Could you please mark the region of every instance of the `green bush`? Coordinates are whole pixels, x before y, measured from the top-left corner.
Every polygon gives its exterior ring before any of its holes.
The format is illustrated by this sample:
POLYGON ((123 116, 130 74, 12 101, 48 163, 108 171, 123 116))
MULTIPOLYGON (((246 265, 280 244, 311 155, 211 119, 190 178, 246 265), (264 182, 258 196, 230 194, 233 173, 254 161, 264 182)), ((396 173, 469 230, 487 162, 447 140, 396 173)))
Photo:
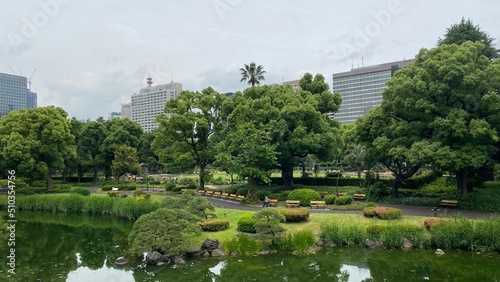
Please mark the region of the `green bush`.
POLYGON ((376 216, 380 219, 387 220, 400 219, 402 216, 402 212, 400 209, 388 207, 376 207, 374 211, 375 211, 376 216))
POLYGON ((376 215, 375 212, 375 207, 367 207, 363 209, 363 214, 365 217, 369 217, 371 218, 375 216, 376 215))
POLYGON ((225 193, 232 194, 236 194, 238 188, 236 187, 227 187, 229 188, 225 188, 224 191, 225 193))
POLYGON ((211 183, 214 185, 223 185, 225 184, 223 179, 221 179, 223 178, 219 176, 219 177, 212 179, 211 183))
POLYGON ((119 197, 121 196, 121 193, 117 191, 108 191, 108 196, 112 198, 119 197))
POLYGON ((220 231, 225 230, 229 228, 229 221, 226 219, 212 219, 201 222, 198 223, 200 227, 201 227, 203 231, 212 232, 220 231))
POLYGON ((301 208, 297 209, 279 209, 280 214, 284 215, 287 223, 294 222, 303 222, 308 220, 310 213, 308 209, 301 208))
POLYGON ((338 197, 335 195, 325 195, 324 198, 325 202, 327 205, 331 205, 335 203, 335 199, 338 197))
POLYGON ((193 190, 199 188, 199 185, 197 183, 191 182, 187 184, 186 185, 186 189, 190 189, 193 190))
POLYGON ((309 206, 311 200, 312 201, 320 200, 321 198, 320 194, 316 191, 312 189, 306 189, 308 188, 304 189, 298 189, 291 191, 289 195, 288 196, 288 200, 300 200, 300 205, 303 206, 309 206))
POLYGON ((90 190, 88 188, 80 187, 74 187, 70 189, 69 193, 72 194, 77 194, 81 195, 86 196, 90 195, 90 190))
POLYGON ((242 216, 238 221, 237 226, 237 230, 241 232, 252 233, 256 233, 255 224, 255 220, 253 219, 254 213, 250 213, 242 216))
POLYGON ((336 198, 335 199, 334 201, 335 205, 347 205, 351 204, 353 200, 351 196, 347 195, 345 196, 340 196, 336 198))
POLYGON ((262 244, 258 241, 251 238, 246 234, 231 238, 229 241, 223 242, 222 246, 225 251, 229 254, 248 255, 253 255, 257 253, 262 248, 262 244))
POLYGON ((385 197, 389 195, 391 190, 385 183, 381 181, 377 181, 373 186, 371 186, 368 193, 370 198, 378 198, 385 197))
POLYGON ((172 191, 173 188, 177 186, 176 185, 175 181, 171 180, 170 180, 166 182, 165 186, 165 190, 168 191, 172 191))
POLYGON ((292 192, 290 191, 283 191, 283 193, 282 191, 278 197, 278 201, 285 201, 287 200, 289 195, 292 192))
POLYGON ((177 193, 181 192, 182 189, 185 189, 181 186, 177 186, 173 188, 172 187, 172 192, 177 193))
POLYGON ((246 188, 239 188, 236 193, 236 195, 242 195, 247 196, 248 194, 248 189, 246 188))
POLYGON ((256 193, 257 198, 261 201, 262 201, 266 198, 264 197, 267 196, 269 197, 271 194, 271 192, 267 190, 258 190, 256 193))

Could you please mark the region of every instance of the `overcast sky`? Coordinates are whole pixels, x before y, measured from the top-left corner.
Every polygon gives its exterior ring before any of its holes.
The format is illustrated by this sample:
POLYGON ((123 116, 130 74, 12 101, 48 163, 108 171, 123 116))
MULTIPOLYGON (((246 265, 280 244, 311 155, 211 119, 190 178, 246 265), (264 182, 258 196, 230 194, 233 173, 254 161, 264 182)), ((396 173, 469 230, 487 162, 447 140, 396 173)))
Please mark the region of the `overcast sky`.
POLYGON ((146 85, 146 78, 149 72, 155 83, 181 82, 185 90, 198 91, 210 86, 222 93, 242 90, 248 85, 239 82, 239 67, 254 61, 267 71, 265 83, 271 84, 300 78, 304 72, 323 74, 331 86, 331 75, 336 72, 348 71, 353 67, 374 65, 387 62, 413 58, 420 48, 432 48, 450 25, 459 22, 462 17, 469 18, 496 39, 497 49, 500 45, 500 0, 471 1, 363 0, 350 1, 330 0, 229 0, 137 1, 113 0, 87 1, 65 0, 0 0, 0 72, 22 74, 29 77, 37 67, 31 87, 38 95, 38 106, 56 105, 64 108, 71 117, 95 119, 100 116, 107 117, 111 111, 120 111, 120 105, 130 101, 130 96, 146 85))

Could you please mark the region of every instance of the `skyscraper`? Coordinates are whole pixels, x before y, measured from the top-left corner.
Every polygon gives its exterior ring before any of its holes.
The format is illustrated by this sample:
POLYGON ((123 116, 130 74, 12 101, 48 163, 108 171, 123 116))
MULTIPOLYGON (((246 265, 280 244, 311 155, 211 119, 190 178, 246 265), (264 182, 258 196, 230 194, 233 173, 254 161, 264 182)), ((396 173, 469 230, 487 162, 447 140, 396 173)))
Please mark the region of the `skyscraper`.
MULTIPOLYGON (((134 93, 131 98, 131 119, 139 123, 141 126, 144 132, 150 132, 157 128, 159 124, 155 122, 156 116, 163 113, 165 105, 169 99, 173 99, 179 95, 182 90, 182 83, 172 82, 170 83, 142 88, 139 93, 134 93)), ((148 80, 148 85, 150 81, 148 80)))
POLYGON ((36 108, 37 106, 37 93, 30 91, 32 90, 27 90, 27 101, 26 108, 36 108))
POLYGON ((0 73, 0 117, 5 115, 14 110, 18 110, 27 107, 27 98, 28 94, 27 83, 27 78, 25 77, 15 75, 0 73))
POLYGON ((403 68, 407 66, 414 61, 413 59, 387 63, 379 65, 351 69, 351 71, 333 74, 333 92, 339 92, 342 97, 342 103, 338 112, 332 117, 341 123, 346 123, 355 122, 357 118, 365 115, 372 108, 381 104, 382 98, 381 92, 386 88, 385 83, 391 78, 398 69, 403 68))

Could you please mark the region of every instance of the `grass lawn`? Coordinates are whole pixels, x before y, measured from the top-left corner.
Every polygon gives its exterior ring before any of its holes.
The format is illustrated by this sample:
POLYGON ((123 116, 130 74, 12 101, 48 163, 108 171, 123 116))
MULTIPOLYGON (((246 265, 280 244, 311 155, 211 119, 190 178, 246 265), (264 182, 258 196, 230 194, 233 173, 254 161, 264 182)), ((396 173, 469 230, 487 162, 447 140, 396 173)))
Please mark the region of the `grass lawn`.
MULTIPOLYGON (((292 233, 304 230, 310 230, 317 236, 319 235, 322 225, 332 223, 338 225, 360 225, 366 227, 372 225, 407 224, 411 224, 418 225, 423 227, 423 220, 427 217, 411 216, 404 216, 402 220, 392 221, 382 220, 374 218, 367 218, 359 214, 337 214, 315 213, 311 213, 308 221, 300 223, 283 223, 287 233, 292 233)), ((245 211, 228 209, 216 208, 216 212, 217 218, 226 219, 230 222, 229 227, 227 230, 216 232, 204 232, 196 238, 196 244, 201 244, 206 239, 217 239, 222 243, 223 243, 233 238, 238 233, 237 228, 237 223, 240 217, 248 213, 254 213, 250 211, 245 211)))

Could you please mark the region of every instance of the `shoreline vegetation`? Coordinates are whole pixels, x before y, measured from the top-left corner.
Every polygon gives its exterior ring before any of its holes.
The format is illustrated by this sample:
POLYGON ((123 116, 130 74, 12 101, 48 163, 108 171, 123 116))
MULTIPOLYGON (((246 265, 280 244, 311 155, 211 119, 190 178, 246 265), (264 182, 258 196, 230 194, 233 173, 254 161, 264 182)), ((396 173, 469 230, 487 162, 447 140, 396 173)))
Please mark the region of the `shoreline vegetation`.
MULTIPOLYGON (((251 218, 257 212, 217 208, 214 210, 215 219, 223 219, 230 223, 225 230, 213 232, 203 232, 192 239, 191 244, 200 246, 206 238, 217 239, 227 255, 247 255, 266 254, 276 252, 292 252, 298 254, 313 252, 320 247, 339 246, 344 247, 363 246, 371 248, 401 249, 406 248, 420 248, 424 249, 439 248, 444 250, 457 249, 478 252, 500 252, 500 218, 482 219, 469 219, 461 217, 438 217, 430 218, 415 216, 400 215, 398 211, 392 211, 396 216, 371 217, 375 209, 382 214, 392 213, 384 207, 368 207, 363 214, 343 214, 309 213, 308 209, 301 208, 297 209, 271 208, 272 210, 293 212, 306 210, 308 215, 302 222, 282 222, 278 224, 285 229, 280 238, 263 237, 256 233, 247 233, 238 231, 238 221, 244 216, 251 218)), ((42 212, 99 215, 110 215, 135 221, 143 215, 156 211, 162 207, 160 200, 168 197, 157 197, 139 200, 133 197, 115 198, 104 195, 94 195, 86 196, 75 194, 39 195, 20 196, 16 198, 17 209, 22 212, 24 210, 42 212)), ((0 210, 5 210, 8 197, 0 196, 0 210)))

